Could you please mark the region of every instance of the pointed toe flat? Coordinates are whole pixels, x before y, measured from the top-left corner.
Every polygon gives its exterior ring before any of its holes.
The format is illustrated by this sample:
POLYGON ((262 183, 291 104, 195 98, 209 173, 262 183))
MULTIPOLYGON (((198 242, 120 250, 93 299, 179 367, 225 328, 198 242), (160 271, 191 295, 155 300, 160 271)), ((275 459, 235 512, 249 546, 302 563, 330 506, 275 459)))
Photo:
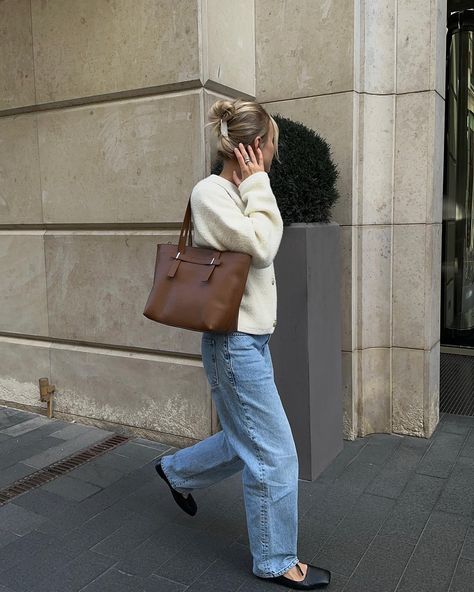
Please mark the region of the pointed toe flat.
POLYGON ((161 465, 161 461, 158 461, 155 466, 155 468, 159 476, 163 479, 170 489, 174 499, 177 504, 187 513, 192 516, 196 515, 197 510, 197 506, 195 500, 190 493, 187 498, 180 492, 173 488, 166 476, 161 465))

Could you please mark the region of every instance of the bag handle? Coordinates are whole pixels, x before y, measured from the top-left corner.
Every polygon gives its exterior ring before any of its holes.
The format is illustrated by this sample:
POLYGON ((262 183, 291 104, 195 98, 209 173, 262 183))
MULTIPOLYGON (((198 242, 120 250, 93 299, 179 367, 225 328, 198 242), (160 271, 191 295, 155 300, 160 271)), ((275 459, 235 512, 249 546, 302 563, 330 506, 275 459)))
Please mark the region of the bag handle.
POLYGON ((186 241, 188 238, 188 246, 192 246, 192 235, 190 230, 191 224, 191 195, 190 195, 181 228, 179 241, 178 244, 178 252, 183 252, 185 249, 186 241))

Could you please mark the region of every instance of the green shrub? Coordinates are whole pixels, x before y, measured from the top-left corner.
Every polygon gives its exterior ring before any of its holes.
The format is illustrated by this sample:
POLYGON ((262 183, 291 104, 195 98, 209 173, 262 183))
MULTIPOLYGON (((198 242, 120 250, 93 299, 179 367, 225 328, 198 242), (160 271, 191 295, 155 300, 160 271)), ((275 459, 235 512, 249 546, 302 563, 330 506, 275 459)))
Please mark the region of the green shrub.
MULTIPOLYGON (((326 223, 331 221, 331 210, 339 195, 336 186, 336 181, 339 175, 338 167, 333 161, 330 154, 330 147, 326 140, 310 128, 301 123, 284 117, 279 114, 272 114, 279 127, 279 152, 281 163, 274 158, 269 175, 272 187, 285 225, 293 223, 310 223, 317 222, 326 223)), ((211 173, 218 174, 222 171, 223 163, 220 157, 212 167, 211 173)))

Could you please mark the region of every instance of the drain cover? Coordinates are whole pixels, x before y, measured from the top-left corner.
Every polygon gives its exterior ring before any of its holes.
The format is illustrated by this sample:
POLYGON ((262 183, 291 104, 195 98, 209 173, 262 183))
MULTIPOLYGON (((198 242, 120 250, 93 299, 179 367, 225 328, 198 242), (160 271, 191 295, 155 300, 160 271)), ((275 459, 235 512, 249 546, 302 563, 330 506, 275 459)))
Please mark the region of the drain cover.
POLYGON ((17 496, 25 492, 41 485, 70 471, 93 458, 103 454, 121 444, 128 441, 130 438, 122 435, 116 434, 90 447, 54 463, 16 481, 12 484, 0 490, 0 506, 17 496))

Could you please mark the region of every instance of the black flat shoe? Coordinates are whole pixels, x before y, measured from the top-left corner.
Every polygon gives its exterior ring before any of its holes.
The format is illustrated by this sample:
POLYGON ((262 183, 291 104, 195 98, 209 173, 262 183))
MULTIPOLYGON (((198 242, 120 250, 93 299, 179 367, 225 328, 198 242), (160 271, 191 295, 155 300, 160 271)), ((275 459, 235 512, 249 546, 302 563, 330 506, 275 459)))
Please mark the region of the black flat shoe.
POLYGON ((189 493, 188 497, 186 497, 171 486, 161 466, 161 461, 158 461, 155 468, 160 477, 166 482, 170 489, 174 499, 179 506, 187 513, 194 517, 197 511, 197 506, 195 501, 191 494, 189 493))
MULTIPOLYGON (((284 575, 274 577, 266 578, 260 576, 256 576, 265 580, 286 586, 293 589, 302 590, 311 590, 325 587, 330 584, 331 575, 330 571, 308 564, 307 565, 307 571, 304 579, 300 581, 292 580, 284 575)), ((299 564, 296 564, 297 567, 303 576, 303 571, 299 564)))

